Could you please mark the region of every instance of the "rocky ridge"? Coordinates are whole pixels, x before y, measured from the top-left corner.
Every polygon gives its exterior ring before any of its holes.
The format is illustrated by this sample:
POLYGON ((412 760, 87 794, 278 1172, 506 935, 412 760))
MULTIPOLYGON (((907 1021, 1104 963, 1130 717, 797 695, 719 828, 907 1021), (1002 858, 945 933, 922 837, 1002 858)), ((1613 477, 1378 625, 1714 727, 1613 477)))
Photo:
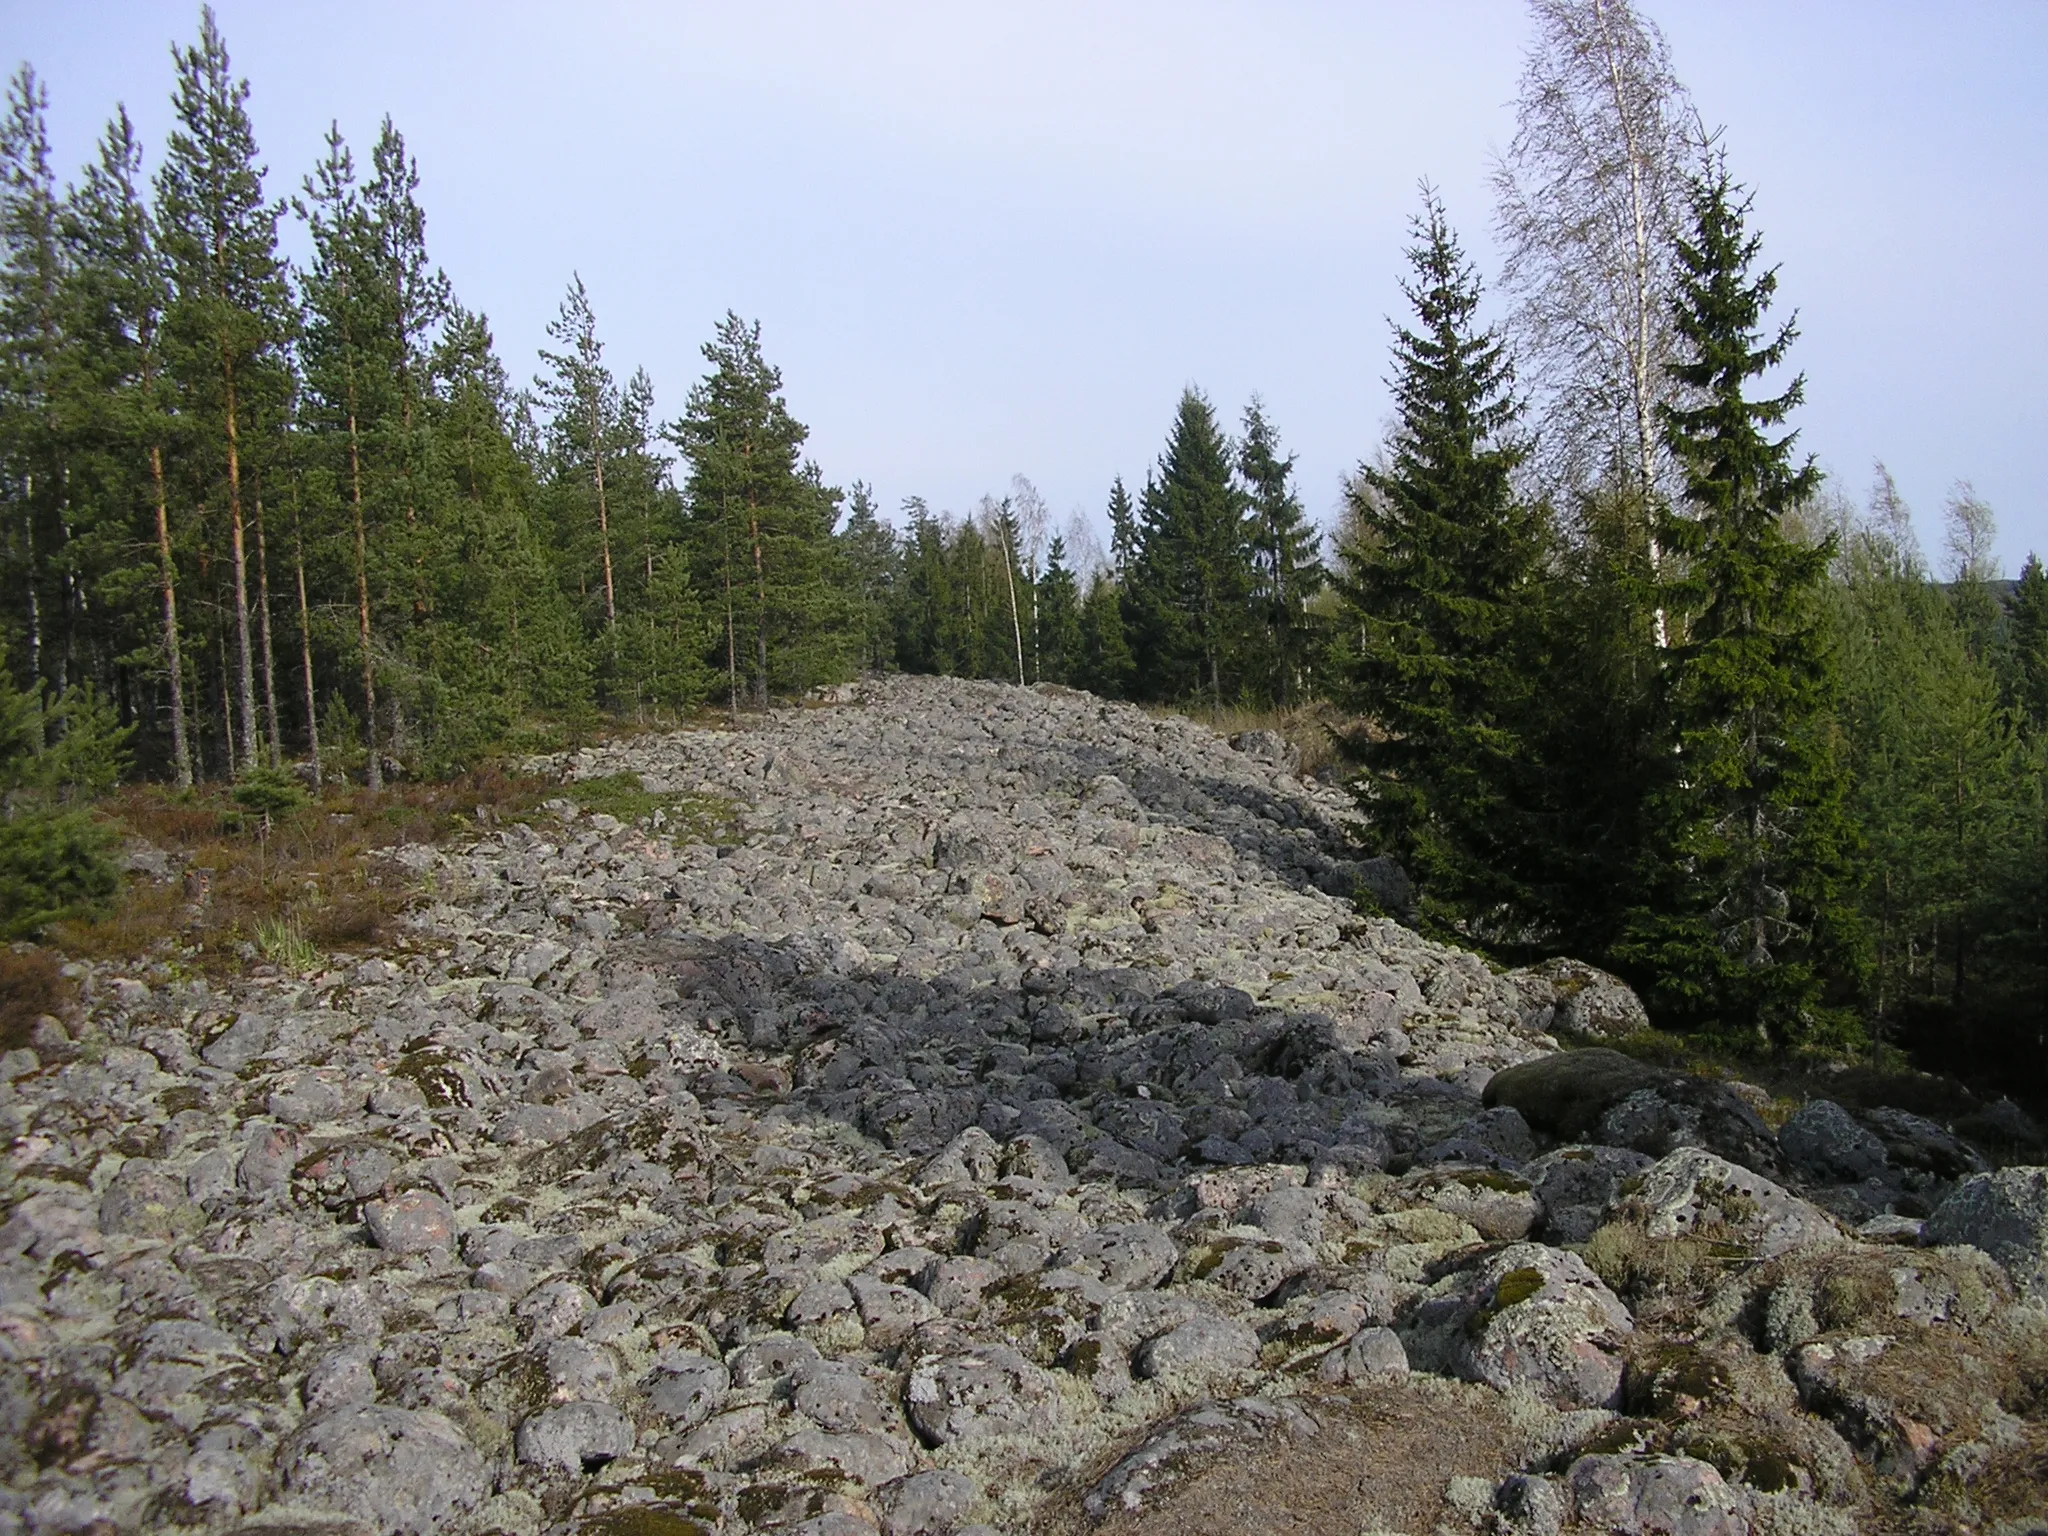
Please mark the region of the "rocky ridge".
POLYGON ((1 1058, 0 1530, 794 1532, 815 1536, 1208 1528, 1225 1507, 1248 1529, 1740 1532, 2036 1528, 2048 1430, 2048 1174, 2003 1169, 1931 1121, 1816 1102, 1774 1129, 1758 1093, 1561 1046, 1642 1023, 1625 986, 1569 961, 1505 975, 1355 905, 1402 906, 1401 872, 1349 853, 1343 792, 1299 779, 1279 737, 1239 738, 1062 690, 884 678, 833 706, 589 750, 549 765, 570 781, 630 772, 655 795, 735 805, 730 836, 660 814, 634 827, 560 803, 457 848, 398 851, 424 890, 407 941, 388 955, 298 978, 259 968, 228 990, 167 972, 79 968, 88 1010, 1 1058))

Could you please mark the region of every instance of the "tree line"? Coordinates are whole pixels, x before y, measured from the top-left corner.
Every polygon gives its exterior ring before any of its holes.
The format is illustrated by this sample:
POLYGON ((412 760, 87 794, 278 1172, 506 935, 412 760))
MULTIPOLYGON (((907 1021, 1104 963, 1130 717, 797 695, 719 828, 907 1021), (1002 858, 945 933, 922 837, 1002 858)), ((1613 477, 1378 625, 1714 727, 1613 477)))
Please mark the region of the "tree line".
POLYGON ((416 163, 387 119, 362 167, 338 130, 288 199, 267 194, 246 97, 210 11, 175 58, 174 125, 154 169, 119 111, 79 179, 59 190, 33 71, 12 80, 0 129, 0 635, 9 674, 0 743, 16 865, 59 868, 85 835, 67 802, 106 782, 121 755, 178 786, 300 769, 375 786, 625 720, 760 707, 872 668, 1061 684, 1158 704, 1333 709, 1345 719, 1370 834, 1417 877, 1416 922, 1506 956, 1570 951, 1635 980, 1661 1023, 1790 1048, 1900 1039, 1962 1021, 2010 1045, 2044 1009, 2048 590, 2038 559, 2010 586, 1991 567, 1989 509, 1959 491, 1945 564, 1932 571, 1886 474, 1859 511, 1799 455, 1787 421, 1802 396, 1745 195, 1693 111, 1654 23, 1618 0, 1532 0, 1538 30, 1495 188, 1505 316, 1484 324, 1482 287, 1439 200, 1425 188, 1389 365, 1394 425, 1346 484, 1339 526, 1327 541, 1306 515, 1278 429, 1255 397, 1234 425, 1190 386, 1141 482, 1106 489, 1107 550, 1079 520, 1060 530, 1028 479, 956 516, 910 497, 891 520, 865 484, 827 484, 752 322, 725 316, 678 418, 656 421, 652 381, 608 365, 590 293, 572 280, 531 385, 520 389, 429 253, 416 163), (295 267, 278 247, 283 221, 301 221, 311 257, 295 267))

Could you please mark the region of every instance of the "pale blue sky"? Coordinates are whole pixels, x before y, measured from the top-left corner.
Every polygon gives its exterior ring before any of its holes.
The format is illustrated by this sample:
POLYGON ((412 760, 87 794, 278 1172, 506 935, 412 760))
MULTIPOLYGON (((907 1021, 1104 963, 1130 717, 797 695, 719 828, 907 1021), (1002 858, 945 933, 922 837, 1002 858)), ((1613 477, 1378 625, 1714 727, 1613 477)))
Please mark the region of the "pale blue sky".
MULTIPOLYGON (((702 368, 697 349, 727 306, 756 319, 828 478, 870 480, 887 509, 912 492, 955 511, 1027 473, 1058 515, 1099 514, 1112 474, 1142 481, 1184 383, 1199 382, 1232 421, 1255 389, 1299 459, 1304 501, 1327 521, 1342 474, 1373 448, 1386 419, 1387 330, 1417 178, 1434 180, 1483 273, 1494 270, 1487 171, 1507 138, 1528 23, 1519 0, 1380 3, 676 4, 223 3, 217 6, 278 195, 296 189, 332 116, 363 155, 388 109, 421 159, 431 247, 466 303, 489 312, 509 369, 524 380, 572 268, 585 277, 618 372, 646 365, 669 415, 702 368)), ((1999 514, 2003 566, 2048 545, 2048 5, 1648 0, 1706 121, 1719 124, 1804 334, 1794 358, 1810 377, 1802 440, 1860 501, 1876 456, 1888 461, 1936 551, 1939 508, 1953 481, 1968 477, 1999 514)), ((116 100, 126 100, 154 154, 168 122, 169 42, 195 33, 198 6, 149 0, 0 0, 0 57, 33 61, 48 82, 60 167, 75 170, 116 100)))

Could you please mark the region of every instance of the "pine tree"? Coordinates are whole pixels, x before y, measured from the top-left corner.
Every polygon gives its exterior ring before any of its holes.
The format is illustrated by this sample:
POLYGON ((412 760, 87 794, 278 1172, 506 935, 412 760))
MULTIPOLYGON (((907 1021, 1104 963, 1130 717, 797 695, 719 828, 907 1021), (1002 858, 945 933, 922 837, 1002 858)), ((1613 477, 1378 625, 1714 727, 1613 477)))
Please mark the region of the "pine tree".
POLYGON ((131 611, 141 605, 121 599, 154 586, 159 623, 139 623, 136 639, 150 657, 145 669, 165 682, 173 782, 189 788, 194 776, 186 728, 182 650, 165 459, 173 426, 172 397, 164 372, 162 327, 169 300, 168 283, 142 193, 142 148, 125 110, 120 110, 104 132, 97 158, 67 202, 62 221, 70 268, 65 308, 72 417, 67 430, 92 462, 85 473, 100 504, 107 570, 95 584, 103 613, 131 611), (147 507, 147 531, 135 525, 134 508, 147 507))
POLYGON ((808 431, 788 412, 780 374, 761 354, 759 323, 748 324, 730 311, 703 351, 713 370, 691 390, 683 417, 666 429, 689 463, 687 500, 698 584, 719 606, 729 691, 736 704, 743 672, 755 707, 766 708, 772 689, 798 689, 845 676, 848 660, 845 603, 829 582, 837 495, 797 458, 808 431))
POLYGON ((256 660, 252 642, 244 478, 252 449, 247 430, 261 407, 281 401, 288 385, 283 351, 292 318, 286 270, 276 248, 280 206, 264 200, 263 175, 247 110, 248 81, 236 78, 211 8, 205 7, 198 44, 175 51, 178 78, 174 102, 176 120, 157 179, 157 222, 174 289, 166 326, 168 356, 180 383, 185 409, 206 422, 228 516, 234 655, 232 714, 237 768, 257 762, 256 660))
MULTIPOLYGON (((611 441, 616 434, 619 403, 616 382, 604 362, 593 309, 579 274, 573 277, 557 318, 548 325, 548 335, 562 351, 541 350, 552 373, 535 381, 538 396, 552 411, 549 429, 556 483, 571 508, 588 507, 587 526, 594 530, 603 626, 608 633, 617 626, 617 602, 606 469, 611 441)), ((588 547, 578 533, 586 519, 579 509, 563 516, 564 531, 573 547, 588 547)))
POLYGON ((1376 719, 1386 734, 1365 746, 1367 803, 1374 824, 1418 880, 1426 917, 1488 936, 1525 913, 1531 788, 1526 735, 1540 661, 1531 651, 1534 591, 1545 551, 1542 516, 1515 493, 1514 477, 1527 449, 1513 434, 1519 408, 1501 338, 1475 324, 1480 291, 1433 191, 1426 188, 1408 256, 1415 274, 1403 285, 1420 325, 1396 331, 1392 385, 1398 414, 1386 467, 1362 466, 1352 485, 1353 538, 1340 588, 1356 638, 1345 686, 1352 706, 1376 719))
POLYGON ((1141 499, 1138 553, 1124 584, 1135 606, 1137 667, 1151 697, 1176 700, 1207 693, 1212 704, 1221 706, 1227 691, 1234 696, 1239 685, 1245 615, 1252 582, 1242 494, 1233 476, 1233 453, 1208 400, 1192 386, 1183 392, 1165 452, 1141 499))
MULTIPOLYGON (((7 585, 22 598, 26 672, 31 681, 53 676, 60 688, 65 685, 65 648, 50 646, 54 617, 69 616, 68 550, 64 546, 66 487, 62 436, 56 417, 56 381, 62 343, 59 306, 65 274, 47 126, 48 94, 31 68, 24 64, 7 85, 4 119, 0 119, 0 473, 9 516, 6 531, 7 585)), ((42 730, 41 714, 31 716, 32 729, 42 730)))
POLYGON ((1311 605, 1328 580, 1318 555, 1319 536, 1308 522, 1292 483, 1294 455, 1281 456, 1276 435, 1256 395, 1246 409, 1237 466, 1248 492, 1251 557, 1254 575, 1253 599, 1259 620, 1263 679, 1258 691, 1269 701, 1283 707, 1294 703, 1303 691, 1310 658, 1317 645, 1311 605))
POLYGON ((1681 272, 1673 319, 1681 341, 1678 381, 1696 403, 1663 409, 1664 440, 1684 478, 1686 511, 1662 521, 1674 564, 1661 587, 1674 628, 1662 693, 1671 755, 1652 803, 1655 826, 1646 896, 1619 951, 1651 984, 1651 1003, 1667 1022, 1722 1029, 1783 1048, 1840 1037, 1842 1017, 1828 1008, 1828 983, 1853 976, 1859 957, 1857 926, 1846 899, 1847 782, 1832 724, 1837 678, 1818 599, 1833 543, 1810 548, 1787 538, 1782 524, 1817 488, 1817 471, 1792 461, 1795 434, 1771 437, 1803 396, 1802 379, 1766 400, 1746 397, 1748 382, 1783 362, 1796 331, 1790 321, 1766 338, 1762 321, 1776 288, 1775 270, 1751 275, 1760 240, 1744 231, 1748 205, 1718 164, 1692 188, 1692 233, 1679 244, 1681 272))
POLYGON ((336 126, 329 127, 326 154, 305 186, 308 202, 303 208, 314 246, 313 263, 302 280, 307 319, 301 353, 305 375, 302 415, 324 471, 320 486, 345 525, 362 695, 366 782, 372 790, 381 788, 383 753, 379 737, 378 674, 379 648, 375 635, 372 571, 373 541, 380 553, 393 476, 383 453, 383 428, 397 416, 396 392, 401 348, 396 303, 380 253, 377 229, 356 183, 353 159, 336 126))

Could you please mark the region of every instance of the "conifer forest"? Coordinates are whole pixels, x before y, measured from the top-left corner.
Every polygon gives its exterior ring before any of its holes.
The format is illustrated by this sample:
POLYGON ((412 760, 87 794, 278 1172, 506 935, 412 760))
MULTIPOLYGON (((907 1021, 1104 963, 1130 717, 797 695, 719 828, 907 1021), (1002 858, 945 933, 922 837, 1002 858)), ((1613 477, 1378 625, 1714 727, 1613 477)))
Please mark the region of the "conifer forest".
POLYGON ((1339 518, 1319 528, 1269 406, 1185 389, 1088 519, 1061 521, 1021 475, 971 507, 881 506, 864 482, 830 483, 773 358, 774 317, 710 316, 681 415, 659 420, 651 378, 608 361, 601 294, 570 275, 536 369, 506 358, 435 257, 415 159, 398 124, 268 176, 248 93, 211 11, 173 52, 174 131, 151 145, 116 111, 88 164, 53 164, 45 86, 28 63, 6 85, 0 171, 0 934, 25 940, 115 899, 117 827, 102 806, 123 783, 261 808, 350 786, 373 793, 612 734, 796 705, 869 672, 905 671, 1059 686, 1323 739, 1317 770, 1353 789, 1367 840, 1413 878, 1412 924, 1510 963, 1569 953, 1629 979, 1660 1029, 1759 1054, 1881 1055, 2048 1088, 2048 570, 2033 556, 2014 582, 1992 564, 1993 512, 1960 483, 1930 551, 1882 464, 1854 485, 1823 477, 1799 443, 1798 271, 1778 268, 1725 138, 1704 133, 1653 29, 1635 24, 1618 55, 1593 60, 1567 0, 1542 5, 1513 139, 1495 169, 1497 273, 1427 185, 1418 190, 1404 262, 1406 309, 1360 364, 1392 389, 1392 424, 1362 423, 1339 518))

